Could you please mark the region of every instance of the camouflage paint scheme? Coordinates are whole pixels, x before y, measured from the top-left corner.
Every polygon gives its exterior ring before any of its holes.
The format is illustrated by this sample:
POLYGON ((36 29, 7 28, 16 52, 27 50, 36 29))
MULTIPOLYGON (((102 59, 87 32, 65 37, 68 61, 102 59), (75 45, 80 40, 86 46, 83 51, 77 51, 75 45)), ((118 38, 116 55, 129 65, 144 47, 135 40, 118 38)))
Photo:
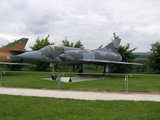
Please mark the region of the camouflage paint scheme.
POLYGON ((19 57, 23 59, 30 59, 38 61, 54 63, 59 63, 59 62, 63 63, 67 63, 84 64, 97 64, 101 65, 112 64, 131 64, 140 65, 137 63, 132 63, 124 62, 120 62, 122 59, 121 55, 117 52, 121 40, 120 39, 116 39, 104 47, 105 48, 90 50, 77 48, 60 46, 56 46, 50 45, 43 48, 37 51, 27 52, 16 56, 19 57))
POLYGON ((21 60, 22 59, 15 56, 16 55, 20 54, 24 52, 24 48, 27 42, 28 42, 28 38, 22 38, 20 39, 15 41, 4 46, 0 48, 0 64, 19 64, 16 62, 20 62, 21 60))
POLYGON ((104 66, 104 70, 103 72, 107 78, 107 74, 109 70, 109 64, 127 64, 138 65, 142 65, 137 63, 121 62, 122 58, 120 54, 117 52, 121 40, 120 39, 116 39, 104 47, 105 48, 90 50, 77 48, 60 46, 56 46, 50 45, 43 48, 37 51, 28 52, 17 55, 17 57, 24 59, 29 59, 37 61, 45 62, 49 62, 52 69, 52 79, 55 80, 56 80, 56 76, 54 75, 55 69, 55 63, 68 63, 77 64, 77 66, 76 71, 77 69, 80 76, 82 72, 83 74, 83 68, 82 64, 93 64, 102 65, 104 66))

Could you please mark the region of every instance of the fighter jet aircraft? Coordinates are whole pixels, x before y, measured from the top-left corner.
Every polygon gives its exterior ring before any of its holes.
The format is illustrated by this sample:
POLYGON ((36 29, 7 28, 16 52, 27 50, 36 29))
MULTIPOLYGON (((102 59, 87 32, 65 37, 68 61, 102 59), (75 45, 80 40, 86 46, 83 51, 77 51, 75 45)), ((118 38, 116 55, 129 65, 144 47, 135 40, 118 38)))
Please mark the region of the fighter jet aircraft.
POLYGON ((19 63, 21 60, 21 58, 14 56, 20 54, 24 52, 24 48, 27 42, 28 42, 28 38, 22 38, 20 39, 15 41, 4 46, 0 48, 0 64, 4 64, 17 65, 26 65, 23 63, 19 63))
MULTIPOLYGON (((92 50, 69 47, 61 46, 56 46, 50 45, 43 48, 37 51, 27 52, 16 56, 23 59, 28 59, 45 62, 49 62, 52 69, 52 72, 54 72, 54 69, 55 63, 66 63, 79 64, 78 68, 79 70, 79 72, 83 72, 82 64, 92 64, 103 65, 104 67, 104 72, 107 73, 108 73, 109 69, 109 64, 125 64, 138 65, 142 65, 137 63, 121 62, 122 58, 120 54, 117 52, 121 40, 120 39, 116 39, 104 47, 100 49, 96 49, 92 50)), ((54 78, 54 73, 53 76, 52 78, 54 78)))

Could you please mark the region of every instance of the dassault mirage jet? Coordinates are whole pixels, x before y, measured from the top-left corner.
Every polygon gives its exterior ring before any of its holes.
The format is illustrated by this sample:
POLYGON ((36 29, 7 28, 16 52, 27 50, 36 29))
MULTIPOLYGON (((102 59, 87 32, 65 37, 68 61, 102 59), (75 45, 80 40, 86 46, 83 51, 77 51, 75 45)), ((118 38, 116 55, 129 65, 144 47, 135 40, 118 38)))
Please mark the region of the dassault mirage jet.
POLYGON ((17 65, 25 65, 25 63, 19 63, 21 62, 21 58, 16 57, 15 55, 16 55, 20 54, 24 52, 24 46, 25 48, 27 41, 28 43, 28 38, 22 38, 20 39, 15 41, 4 46, 0 48, 0 64, 4 64, 17 65))
MULTIPOLYGON (((52 69, 52 71, 54 74, 54 68, 55 64, 60 62, 62 63, 66 63, 79 64, 79 72, 83 72, 82 64, 92 64, 103 65, 104 67, 104 73, 108 73, 109 69, 109 64, 125 64, 138 65, 142 65, 137 63, 121 62, 122 58, 120 54, 117 52, 120 44, 121 39, 116 39, 104 47, 100 49, 89 50, 85 49, 76 48, 70 47, 60 46, 56 46, 50 45, 43 48, 37 51, 27 52, 17 55, 17 57, 24 59, 28 59, 45 62, 49 62, 52 69)), ((52 78, 56 77, 53 74, 52 78)))

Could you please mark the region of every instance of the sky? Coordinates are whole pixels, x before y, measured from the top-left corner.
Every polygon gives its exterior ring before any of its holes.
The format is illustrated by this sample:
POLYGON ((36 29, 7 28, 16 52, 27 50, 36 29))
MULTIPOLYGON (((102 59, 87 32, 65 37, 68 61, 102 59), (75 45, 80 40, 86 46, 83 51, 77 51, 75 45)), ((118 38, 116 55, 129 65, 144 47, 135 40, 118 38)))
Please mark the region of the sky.
POLYGON ((67 39, 71 42, 76 43, 79 39, 86 49, 95 49, 102 45, 104 46, 111 42, 111 39, 113 39, 113 32, 121 38, 121 45, 124 46, 130 44, 131 49, 136 48, 135 52, 149 52, 151 47, 150 44, 160 41, 160 0, 0 0, 0 46, 6 45, 8 43, 13 41, 24 37, 29 38, 26 48, 28 51, 35 43, 35 39, 40 38, 44 38, 50 35, 49 40, 51 43, 55 43, 55 46, 61 45, 62 41, 67 35, 67 39))

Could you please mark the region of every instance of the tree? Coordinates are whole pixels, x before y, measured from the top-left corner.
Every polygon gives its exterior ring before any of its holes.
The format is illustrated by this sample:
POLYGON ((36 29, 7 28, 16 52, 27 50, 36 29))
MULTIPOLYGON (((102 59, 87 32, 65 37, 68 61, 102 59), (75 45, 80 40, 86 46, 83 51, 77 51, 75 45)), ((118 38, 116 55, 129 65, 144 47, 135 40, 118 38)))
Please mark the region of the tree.
POLYGON ((113 33, 113 37, 112 41, 113 41, 118 38, 119 39, 120 39, 119 36, 116 35, 116 33, 113 33))
MULTIPOLYGON (((118 54, 119 52, 122 57, 122 62, 133 62, 134 60, 134 59, 138 56, 132 53, 132 52, 136 50, 136 48, 130 49, 130 44, 129 43, 125 46, 120 45, 118 49, 118 54)), ((131 71, 131 70, 133 67, 133 65, 129 65, 119 64, 113 64, 115 65, 110 65, 110 72, 119 73, 125 73, 131 71)), ((112 39, 112 41, 115 40, 117 38, 121 39, 115 34, 117 33, 113 33, 113 35, 114 39, 112 39)))
POLYGON ((160 42, 155 42, 157 43, 151 44, 151 50, 150 48, 151 55, 148 56, 148 64, 150 69, 156 73, 160 73, 160 42))
POLYGON ((67 39, 67 35, 63 41, 62 39, 62 46, 70 47, 74 47, 73 46, 74 43, 70 43, 67 39))
POLYGON ((36 43, 32 46, 29 47, 34 51, 34 50, 38 50, 48 45, 54 45, 54 43, 50 43, 49 40, 50 35, 49 35, 45 38, 41 38, 43 39, 38 38, 36 39, 36 43))
POLYGON ((83 45, 79 39, 75 44, 74 46, 75 48, 79 48, 84 49, 83 45))
MULTIPOLYGON (((46 38, 41 38, 43 39, 38 38, 36 39, 36 43, 32 46, 29 47, 33 50, 32 51, 38 50, 48 45, 54 45, 54 43, 50 43, 49 40, 49 36, 50 38, 49 34, 46 38)), ((38 71, 46 71, 49 66, 49 63, 41 62, 34 62, 32 63, 36 64, 36 68, 34 68, 38 71)))
POLYGON ((63 41, 62 39, 62 46, 71 47, 79 48, 84 49, 84 47, 80 40, 79 40, 74 44, 75 43, 70 43, 67 39, 67 35, 63 41))
POLYGON ((7 65, 0 65, 3 66, 5 68, 10 70, 11 71, 20 71, 23 66, 21 65, 9 65, 5 64, 7 65))

